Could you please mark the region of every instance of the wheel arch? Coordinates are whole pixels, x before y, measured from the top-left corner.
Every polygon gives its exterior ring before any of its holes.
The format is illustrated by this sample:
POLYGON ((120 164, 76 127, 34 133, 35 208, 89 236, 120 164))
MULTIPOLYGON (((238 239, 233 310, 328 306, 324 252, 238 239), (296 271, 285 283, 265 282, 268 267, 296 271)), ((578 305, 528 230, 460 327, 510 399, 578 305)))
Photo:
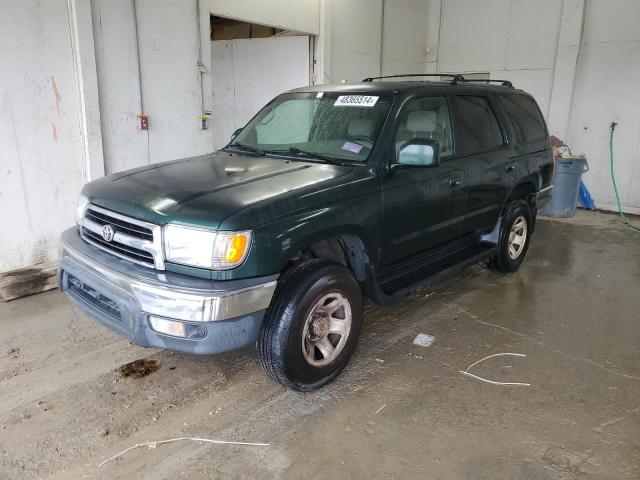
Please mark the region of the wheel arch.
POLYGON ((539 190, 540 180, 539 175, 532 174, 518 180, 507 193, 501 211, 503 214, 505 209, 512 200, 523 199, 527 202, 534 212, 535 208, 535 193, 539 190))
POLYGON ((366 280, 367 270, 373 263, 372 256, 375 248, 363 227, 352 225, 346 225, 341 227, 321 230, 312 233, 297 241, 295 247, 291 249, 289 254, 282 259, 281 272, 304 261, 313 258, 328 260, 346 267, 352 272, 357 281, 361 283, 366 280))

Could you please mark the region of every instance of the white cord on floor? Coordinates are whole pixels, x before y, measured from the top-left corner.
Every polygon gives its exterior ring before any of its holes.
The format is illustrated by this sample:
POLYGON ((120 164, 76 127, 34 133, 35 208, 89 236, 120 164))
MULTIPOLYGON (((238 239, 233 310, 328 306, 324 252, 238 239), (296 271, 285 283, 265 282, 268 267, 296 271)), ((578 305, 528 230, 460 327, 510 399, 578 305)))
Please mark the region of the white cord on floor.
POLYGON ((146 446, 150 448, 156 448, 157 445, 179 441, 192 441, 219 444, 244 445, 245 446, 268 446, 271 444, 265 443, 255 443, 245 442, 227 441, 193 437, 178 437, 164 440, 139 443, 128 448, 102 462, 97 466, 98 468, 132 450, 146 446))
POLYGON ((505 352, 507 353, 499 353, 487 356, 473 363, 464 371, 460 371, 462 374, 470 377, 490 384, 504 386, 530 386, 530 383, 512 382, 501 382, 489 380, 473 374, 468 371, 476 365, 488 359, 495 357, 503 356, 526 357, 526 355, 524 354, 505 352))

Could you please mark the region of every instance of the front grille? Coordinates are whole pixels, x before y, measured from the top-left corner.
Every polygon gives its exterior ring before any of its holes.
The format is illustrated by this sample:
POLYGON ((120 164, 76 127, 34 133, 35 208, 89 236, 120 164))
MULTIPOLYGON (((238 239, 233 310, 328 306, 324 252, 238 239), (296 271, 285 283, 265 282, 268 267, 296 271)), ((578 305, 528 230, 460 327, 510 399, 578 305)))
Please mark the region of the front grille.
POLYGON ((122 319, 120 309, 117 303, 77 278, 67 273, 67 290, 71 293, 82 299, 87 303, 116 319, 120 320, 122 319))
POLYGON ((108 242, 104 240, 102 236, 91 231, 83 227, 82 233, 84 237, 97 244, 103 248, 117 253, 125 257, 148 264, 150 266, 154 266, 154 258, 152 254, 146 251, 125 245, 115 241, 108 242))
POLYGON ((162 253, 160 227, 152 224, 116 213, 94 205, 89 205, 85 211, 81 227, 81 235, 84 240, 101 249, 132 262, 160 270, 164 270, 164 261, 162 253), (105 235, 104 230, 106 226, 111 227, 111 236, 105 235))
POLYGON ((153 232, 150 228, 143 227, 127 221, 116 218, 100 212, 91 207, 89 207, 85 213, 85 217, 102 226, 103 225, 110 224, 116 227, 120 231, 136 238, 153 241, 153 232))

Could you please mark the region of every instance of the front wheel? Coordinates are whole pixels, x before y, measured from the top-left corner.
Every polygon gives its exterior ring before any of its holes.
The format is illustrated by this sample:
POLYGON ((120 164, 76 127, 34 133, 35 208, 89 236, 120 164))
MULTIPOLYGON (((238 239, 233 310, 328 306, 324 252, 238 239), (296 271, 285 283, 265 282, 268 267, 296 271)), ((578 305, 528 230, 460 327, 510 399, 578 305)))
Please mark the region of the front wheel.
POLYGON ((355 349, 362 325, 363 313, 363 301, 359 285, 347 268, 321 260, 312 260, 296 267, 282 276, 273 300, 266 314, 257 343, 262 366, 272 378, 284 386, 295 390, 310 391, 321 387, 335 378, 346 365, 355 349))
POLYGON ((507 207, 503 216, 503 222, 501 228, 497 253, 490 261, 490 266, 495 269, 501 272, 508 273, 516 271, 522 263, 527 252, 532 231, 533 221, 531 210, 528 204, 523 200, 514 200, 507 207))

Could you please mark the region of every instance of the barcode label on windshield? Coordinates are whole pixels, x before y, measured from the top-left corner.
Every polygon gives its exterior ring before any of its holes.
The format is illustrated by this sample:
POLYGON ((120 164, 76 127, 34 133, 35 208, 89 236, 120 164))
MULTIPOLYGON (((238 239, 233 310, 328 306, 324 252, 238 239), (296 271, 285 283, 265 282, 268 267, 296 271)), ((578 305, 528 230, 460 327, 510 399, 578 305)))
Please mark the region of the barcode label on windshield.
POLYGON ((379 98, 378 96, 354 95, 345 95, 343 96, 339 96, 334 103, 334 106, 343 106, 366 107, 372 107, 375 105, 379 98))

